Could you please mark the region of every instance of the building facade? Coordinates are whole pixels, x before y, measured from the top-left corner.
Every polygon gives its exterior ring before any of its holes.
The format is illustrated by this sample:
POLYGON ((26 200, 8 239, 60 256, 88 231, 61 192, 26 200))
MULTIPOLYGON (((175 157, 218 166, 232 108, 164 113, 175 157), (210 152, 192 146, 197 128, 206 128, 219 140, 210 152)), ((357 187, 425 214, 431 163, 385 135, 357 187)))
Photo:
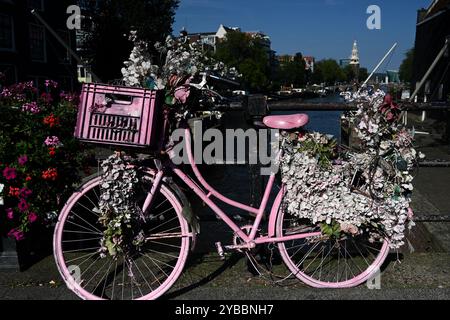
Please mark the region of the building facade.
POLYGON ((339 62, 340 67, 343 69, 350 65, 351 59, 340 59, 339 62))
POLYGON ((18 82, 34 80, 36 86, 42 86, 45 80, 51 79, 60 83, 61 87, 67 90, 72 90, 76 88, 77 82, 76 64, 66 48, 59 43, 48 31, 31 12, 34 8, 39 14, 59 36, 66 43, 72 48, 76 48, 76 41, 75 32, 67 29, 67 7, 71 5, 73 1, 63 0, 54 1, 48 0, 0 0, 0 71, 4 76, 4 81, 6 85, 18 82))
MULTIPOLYGON (((419 10, 416 29, 416 33, 413 74, 413 90, 422 79, 444 46, 447 38, 450 42, 450 0, 436 0, 431 4, 429 8, 419 10)), ((447 45, 447 51, 436 66, 428 79, 426 79, 425 85, 419 93, 420 98, 426 96, 428 101, 444 101, 450 99, 450 49, 447 45)))
POLYGON ((189 33, 188 36, 191 42, 200 42, 204 47, 204 49, 209 49, 215 52, 220 41, 224 40, 229 32, 237 31, 241 33, 241 29, 237 27, 227 27, 221 24, 216 32, 189 33))
MULTIPOLYGON (((280 66, 282 66, 291 62, 294 62, 298 56, 298 54, 296 55, 282 55, 276 56, 276 60, 277 60, 280 66)), ((311 56, 302 56, 302 58, 305 63, 305 70, 309 71, 314 74, 315 66, 315 57, 311 56)))
POLYGON ((305 56, 303 58, 305 62, 305 68, 306 70, 312 72, 310 73, 314 73, 315 67, 315 58, 311 56, 305 56))

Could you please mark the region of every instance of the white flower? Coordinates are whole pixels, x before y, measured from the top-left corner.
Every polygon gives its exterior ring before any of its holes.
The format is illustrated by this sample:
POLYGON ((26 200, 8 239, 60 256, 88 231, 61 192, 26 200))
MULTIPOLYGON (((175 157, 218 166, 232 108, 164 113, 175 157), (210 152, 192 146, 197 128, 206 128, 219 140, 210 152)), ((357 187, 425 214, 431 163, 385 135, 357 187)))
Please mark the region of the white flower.
MULTIPOLYGON (((400 124, 387 122, 378 111, 383 102, 384 94, 381 90, 369 95, 366 91, 359 94, 347 93, 346 98, 352 99, 358 106, 358 112, 343 117, 356 127, 358 136, 361 140, 362 152, 345 152, 345 161, 328 169, 321 168, 317 156, 299 151, 291 144, 286 145, 285 156, 281 161, 283 182, 289 187, 284 200, 290 213, 302 219, 309 219, 312 224, 337 221, 341 224, 341 229, 352 234, 369 230, 369 226, 375 227, 375 231, 371 230, 371 241, 382 241, 385 235, 391 239, 391 248, 399 248, 404 242, 404 233, 410 220, 407 215, 411 200, 406 194, 393 196, 400 185, 401 192, 413 190, 413 177, 410 172, 420 155, 412 146, 411 134, 404 130, 400 124), (358 189, 369 196, 373 194, 379 199, 375 202, 364 195, 353 192, 350 187, 353 183, 358 184, 358 189), (400 158, 407 162, 406 171, 400 171, 395 164, 400 158), (300 209, 293 205, 289 206, 294 201, 300 202, 300 209), (375 160, 380 157, 386 157, 384 162, 375 160), (376 234, 377 229, 384 232, 376 234), (292 176, 285 174, 295 172, 292 176), (388 168, 392 163, 392 169, 388 168)), ((317 144, 325 145, 330 138, 316 133, 304 135, 301 142, 312 141, 317 144)))

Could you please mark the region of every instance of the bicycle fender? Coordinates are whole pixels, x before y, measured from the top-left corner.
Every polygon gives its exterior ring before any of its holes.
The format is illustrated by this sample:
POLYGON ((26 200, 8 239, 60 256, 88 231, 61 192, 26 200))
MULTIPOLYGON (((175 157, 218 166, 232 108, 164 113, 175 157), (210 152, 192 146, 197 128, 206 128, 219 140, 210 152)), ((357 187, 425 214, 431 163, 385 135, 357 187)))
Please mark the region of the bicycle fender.
POLYGON ((284 187, 283 185, 277 196, 272 207, 272 208, 269 219, 268 232, 269 232, 268 236, 271 237, 275 237, 276 233, 276 226, 278 215, 279 209, 282 203, 283 198, 285 191, 284 187))
POLYGON ((196 237, 200 232, 200 227, 199 218, 194 213, 190 202, 185 194, 173 180, 169 176, 162 179, 172 190, 181 202, 183 206, 182 214, 188 223, 191 229, 192 233, 192 247, 191 251, 194 251, 196 244, 196 237))

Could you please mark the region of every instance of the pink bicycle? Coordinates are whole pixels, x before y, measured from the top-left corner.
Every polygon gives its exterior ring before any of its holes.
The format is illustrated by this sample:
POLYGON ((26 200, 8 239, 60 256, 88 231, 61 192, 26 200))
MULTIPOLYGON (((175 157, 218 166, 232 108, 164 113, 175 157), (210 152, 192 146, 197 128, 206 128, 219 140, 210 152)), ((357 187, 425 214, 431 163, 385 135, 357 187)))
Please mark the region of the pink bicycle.
MULTIPOLYGON (((260 245, 272 244, 277 245, 283 261, 294 276, 308 285, 317 288, 346 288, 358 286, 372 277, 379 269, 389 253, 389 244, 387 240, 379 243, 370 243, 366 234, 355 236, 343 234, 339 237, 332 237, 322 234, 320 227, 287 214, 283 208, 284 187, 282 186, 270 210, 267 229, 262 231, 262 222, 269 204, 269 196, 275 185, 276 173, 270 175, 259 209, 232 200, 222 195, 207 183, 196 166, 191 149, 191 131, 186 127, 184 140, 190 164, 197 182, 172 163, 173 154, 169 149, 154 157, 155 168, 147 168, 139 203, 142 211, 148 218, 143 230, 145 234, 145 245, 133 255, 132 259, 104 257, 100 255, 100 242, 104 229, 98 221, 99 216, 97 210, 102 181, 100 177, 95 178, 83 185, 67 202, 61 213, 54 235, 54 253, 57 265, 64 280, 70 289, 82 299, 156 299, 168 291, 180 276, 186 263, 191 246, 195 244, 196 232, 184 211, 189 205, 186 197, 171 177, 176 176, 210 207, 235 234, 234 240, 228 245, 217 244, 219 255, 228 250, 249 251, 260 245), (253 225, 241 227, 216 205, 217 200, 249 213, 255 217, 253 225)), ((138 92, 127 88, 87 85, 83 88, 82 103, 79 120, 79 136, 92 142, 99 141, 116 145, 136 145, 141 137, 130 138, 129 127, 123 126, 124 117, 130 117, 130 113, 123 114, 124 106, 139 105, 142 110, 143 99, 150 91, 144 89, 138 92), (94 101, 99 102, 98 95, 107 96, 107 92, 112 92, 116 96, 125 93, 129 95, 136 94, 135 98, 113 101, 105 111, 89 110, 94 101), (109 117, 105 123, 100 117, 109 117), (113 117, 121 117, 121 123, 113 117)), ((289 131, 299 129, 308 123, 308 115, 267 116, 263 121, 267 127, 289 131)), ((158 114, 154 96, 148 106, 154 109, 148 114, 158 114)), ((135 118, 145 118, 142 113, 135 118)), ((142 129, 134 129, 135 134, 142 129)), ((161 127, 166 128, 167 122, 161 127)))

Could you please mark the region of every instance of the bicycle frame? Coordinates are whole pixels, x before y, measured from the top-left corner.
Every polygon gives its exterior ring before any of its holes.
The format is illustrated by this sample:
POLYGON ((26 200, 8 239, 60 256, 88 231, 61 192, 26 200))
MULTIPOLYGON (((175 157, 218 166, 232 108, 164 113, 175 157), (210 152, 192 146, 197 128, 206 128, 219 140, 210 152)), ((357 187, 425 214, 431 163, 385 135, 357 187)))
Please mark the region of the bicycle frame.
MULTIPOLYGON (((284 187, 282 187, 272 207, 269 221, 268 236, 264 236, 256 237, 269 201, 270 194, 274 185, 276 176, 276 172, 272 172, 269 178, 262 201, 258 209, 235 201, 226 197, 209 185, 199 171, 195 162, 191 147, 192 135, 189 128, 185 128, 184 141, 190 165, 198 181, 207 192, 201 189, 197 183, 170 161, 166 165, 159 168, 155 178, 154 183, 144 205, 144 213, 151 204, 153 196, 158 189, 167 170, 174 172, 195 194, 211 208, 220 219, 226 224, 244 241, 244 245, 236 247, 227 245, 226 249, 253 248, 258 244, 275 243, 292 240, 296 240, 318 236, 322 236, 321 232, 298 234, 283 237, 275 238, 275 228, 278 212, 278 208, 282 202, 284 191, 284 187), (213 197, 220 201, 238 209, 249 212, 255 215, 255 220, 248 235, 231 219, 216 204, 211 198, 213 197)), ((175 157, 172 151, 167 151, 171 160, 175 157)), ((283 151, 279 150, 278 159, 281 157, 283 151)))

